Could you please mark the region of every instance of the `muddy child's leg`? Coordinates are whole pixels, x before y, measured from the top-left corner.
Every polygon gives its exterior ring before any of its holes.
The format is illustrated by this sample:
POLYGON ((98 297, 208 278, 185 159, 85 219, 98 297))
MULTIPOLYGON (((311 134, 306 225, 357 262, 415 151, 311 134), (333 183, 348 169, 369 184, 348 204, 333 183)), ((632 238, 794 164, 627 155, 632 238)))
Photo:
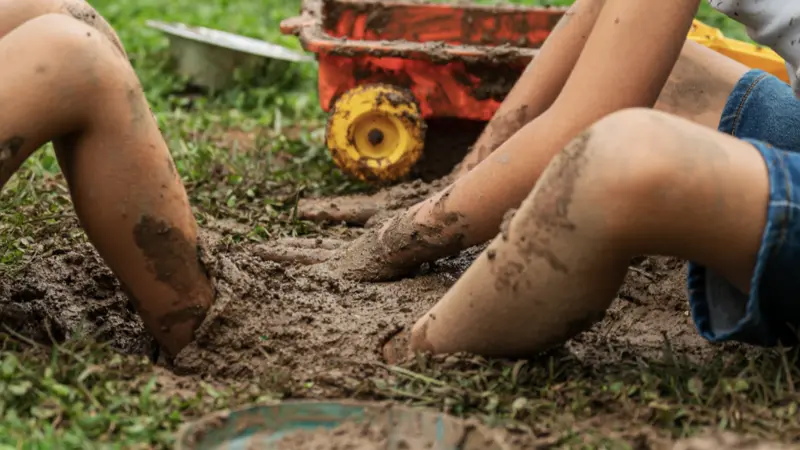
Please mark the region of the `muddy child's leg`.
POLYGON ((60 165, 67 179, 77 214, 89 238, 104 259, 126 287, 147 328, 170 353, 174 354, 191 341, 194 328, 201 322, 213 298, 213 288, 198 256, 196 225, 184 190, 166 145, 150 112, 137 77, 127 60, 113 43, 93 27, 65 15, 47 14, 30 20, 12 30, 0 40, 0 155, 0 185, 4 184, 30 154, 48 141, 54 141, 60 165))
POLYGON ((731 92, 736 84, 749 69, 743 64, 695 42, 687 40, 683 47, 680 56, 654 106, 655 109, 681 117, 716 130, 722 113, 731 92))
POLYGON ((738 291, 748 293, 765 226, 770 195, 770 180, 763 157, 753 145, 681 119, 648 110, 629 110, 607 117, 580 135, 559 152, 507 226, 444 297, 413 327, 412 346, 418 350, 440 353, 466 351, 495 356, 530 356, 568 339, 599 320, 617 293, 632 257, 642 254, 672 255, 696 261, 712 269, 738 291))
POLYGON ((111 41, 120 53, 126 54, 116 33, 104 18, 96 12, 93 7, 83 0, 29 0, 25 1, 11 0, 0 0, 0 39, 15 28, 33 18, 47 14, 64 14, 86 23, 99 31, 111 41))

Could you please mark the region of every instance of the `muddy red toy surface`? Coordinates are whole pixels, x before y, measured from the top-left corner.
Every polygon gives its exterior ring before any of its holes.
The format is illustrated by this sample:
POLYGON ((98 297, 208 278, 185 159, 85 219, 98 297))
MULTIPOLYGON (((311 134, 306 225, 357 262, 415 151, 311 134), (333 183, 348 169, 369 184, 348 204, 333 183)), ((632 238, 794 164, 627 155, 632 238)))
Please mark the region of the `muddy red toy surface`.
POLYGON ((405 175, 422 154, 426 118, 443 117, 488 121, 565 11, 561 8, 522 7, 350 0, 314 0, 305 2, 300 16, 285 20, 281 25, 282 32, 297 35, 305 49, 316 54, 319 62, 319 95, 322 109, 330 113, 326 143, 336 162, 343 171, 364 180, 385 182, 395 180, 405 175))

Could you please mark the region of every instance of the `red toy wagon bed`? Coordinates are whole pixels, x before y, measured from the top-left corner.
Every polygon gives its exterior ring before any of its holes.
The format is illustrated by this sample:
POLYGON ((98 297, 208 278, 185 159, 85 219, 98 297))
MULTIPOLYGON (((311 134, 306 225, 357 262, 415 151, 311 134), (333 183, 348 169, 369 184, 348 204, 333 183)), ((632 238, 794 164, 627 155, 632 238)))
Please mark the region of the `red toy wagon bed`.
POLYGON ((488 121, 566 10, 562 8, 552 8, 342 0, 305 1, 301 15, 281 23, 282 32, 298 36, 304 48, 319 57, 319 95, 322 108, 330 113, 326 141, 334 159, 342 170, 363 180, 376 181, 391 181, 404 176, 422 154, 426 118, 446 117, 488 121))

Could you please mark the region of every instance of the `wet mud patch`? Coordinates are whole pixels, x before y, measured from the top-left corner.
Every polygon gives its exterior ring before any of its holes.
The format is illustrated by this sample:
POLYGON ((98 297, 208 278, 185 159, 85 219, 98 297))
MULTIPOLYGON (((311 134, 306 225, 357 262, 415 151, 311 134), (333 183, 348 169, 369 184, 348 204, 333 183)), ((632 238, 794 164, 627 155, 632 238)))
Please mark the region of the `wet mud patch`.
POLYGON ((115 276, 89 244, 82 244, 67 250, 59 250, 35 259, 14 274, 4 274, 0 283, 0 323, 16 332, 41 343, 58 342, 82 336, 90 336, 109 345, 120 352, 131 354, 152 354, 155 349, 154 342, 145 331, 141 322, 115 276))
MULTIPOLYGON (((474 248, 422 268, 417 277, 386 283, 358 283, 333 277, 307 267, 287 267, 258 257, 253 246, 234 246, 219 243, 210 245, 212 263, 210 267, 225 303, 201 338, 176 359, 176 369, 184 373, 197 373, 217 378, 249 378, 277 371, 289 371, 294 379, 307 380, 334 367, 350 367, 359 362, 379 361, 384 341, 402 329, 408 327, 444 294, 482 249, 474 248)), ((15 331, 44 343, 88 334, 126 353, 147 354, 153 350, 152 343, 115 277, 89 244, 38 259, 2 282, 0 294, 0 321, 15 331)), ((712 349, 695 332, 686 303, 684 263, 669 258, 646 258, 633 265, 618 298, 603 321, 566 345, 576 356, 607 361, 603 348, 612 344, 654 353, 663 351, 666 337, 673 350, 700 356, 712 349)))
POLYGON ((387 283, 358 283, 335 277, 311 267, 286 267, 272 261, 262 260, 252 246, 230 247, 220 244, 208 252, 214 261, 208 265, 221 298, 220 306, 211 311, 195 343, 180 353, 174 362, 175 369, 181 373, 199 373, 216 378, 239 379, 277 376, 302 384, 312 381, 325 385, 325 380, 332 377, 347 382, 358 377, 363 364, 378 361, 381 346, 389 336, 411 323, 437 300, 455 280, 465 265, 455 259, 435 266, 416 278, 387 283))
MULTIPOLYGON (((385 364, 383 350, 389 338, 405 331, 444 294, 483 249, 478 247, 422 267, 414 278, 387 283, 355 283, 308 268, 283 265, 260 258, 254 244, 229 244, 219 234, 203 233, 206 266, 215 279, 219 300, 202 326, 197 339, 168 366, 175 374, 156 368, 159 379, 167 380, 180 395, 192 396, 200 378, 220 386, 257 385, 260 390, 278 398, 390 400, 422 405, 456 414, 459 407, 469 415, 516 414, 515 425, 523 424, 520 449, 556 443, 580 430, 636 443, 648 438, 640 448, 663 448, 655 442, 671 443, 676 436, 670 432, 681 423, 660 427, 667 410, 654 409, 646 395, 662 395, 662 407, 685 410, 686 404, 672 405, 676 388, 686 397, 689 382, 705 384, 707 392, 717 388, 720 370, 739 378, 745 369, 718 365, 719 349, 699 339, 689 316, 684 282, 685 263, 671 258, 640 258, 633 262, 624 285, 605 319, 564 346, 528 361, 489 360, 469 355, 406 358, 394 366, 385 364), (647 392, 624 399, 607 384, 615 380, 647 392), (670 355, 677 361, 693 360, 703 364, 667 363, 670 355), (663 377, 659 390, 651 384, 654 377, 663 377), (573 408, 585 404, 591 414, 573 408)), ((153 345, 112 273, 88 243, 36 258, 15 273, 5 273, 0 281, 0 324, 16 333, 45 343, 89 335, 124 353, 152 355, 153 345)), ((693 404, 689 410, 696 427, 711 426, 727 401, 717 395, 714 405, 693 404)), ((748 411, 758 417, 764 407, 756 403, 748 411)))
POLYGON ((686 262, 673 258, 642 258, 632 261, 628 274, 616 300, 608 311, 603 321, 571 341, 567 346, 574 354, 587 362, 606 362, 624 357, 633 348, 638 356, 659 358, 666 349, 691 359, 702 359, 720 348, 710 344, 699 336, 693 323, 689 309, 686 284, 686 262))
MULTIPOLYGON (((388 338, 409 327, 444 294, 482 249, 476 248, 423 267, 415 277, 388 283, 359 283, 338 278, 309 267, 291 267, 260 259, 253 245, 231 245, 207 238, 208 269, 215 278, 220 300, 205 323, 197 341, 175 358, 174 369, 180 374, 195 374, 214 379, 251 379, 267 377, 291 380, 293 385, 316 381, 320 391, 303 391, 302 395, 327 395, 325 385, 336 386, 336 393, 360 383, 373 363, 382 363, 382 349, 388 338)), ((153 345, 118 282, 91 246, 85 244, 36 259, 16 273, 5 276, 0 287, 0 321, 15 332, 42 342, 59 341, 82 335, 92 336, 125 353, 152 354, 153 345)), ((613 348, 657 355, 664 350, 665 336, 675 352, 704 356, 711 347, 697 336, 688 313, 684 284, 683 263, 672 259, 648 258, 635 263, 617 300, 604 320, 566 345, 568 350, 587 364, 622 357, 613 348)))

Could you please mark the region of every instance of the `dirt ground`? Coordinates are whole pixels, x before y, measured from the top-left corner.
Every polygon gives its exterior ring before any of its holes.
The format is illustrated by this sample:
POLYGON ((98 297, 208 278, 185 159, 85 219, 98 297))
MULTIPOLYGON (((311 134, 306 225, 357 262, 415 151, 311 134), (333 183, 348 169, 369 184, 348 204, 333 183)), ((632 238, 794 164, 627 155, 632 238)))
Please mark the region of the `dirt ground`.
MULTIPOLYGON (((435 303, 478 255, 479 247, 421 269, 415 277, 386 283, 357 283, 329 277, 303 266, 284 266, 258 257, 261 244, 226 245, 217 233, 205 232, 204 236, 210 269, 215 276, 221 299, 197 343, 180 354, 173 369, 183 374, 199 374, 218 379, 249 379, 263 374, 286 371, 300 384, 314 379, 335 386, 363 370, 360 363, 382 360, 382 347, 387 339, 409 325, 435 303)), ((68 339, 77 333, 92 335, 126 353, 148 354, 153 347, 115 278, 90 245, 86 244, 38 260, 17 272, 15 279, 4 282, 0 291, 0 320, 25 335, 41 341, 68 339)), ((676 352, 702 357, 712 348, 697 336, 689 315, 685 294, 684 264, 668 258, 646 258, 633 265, 618 300, 602 323, 567 344, 570 353, 589 362, 610 357, 602 351, 611 344, 645 352, 661 352, 666 337, 676 352)))
MULTIPOLYGON (((421 268, 414 276, 396 282, 376 283, 357 283, 326 276, 307 267, 284 265, 259 257, 263 243, 229 244, 224 238, 225 225, 210 223, 204 228, 202 237, 208 268, 215 278, 220 299, 202 328, 196 342, 182 352, 171 367, 177 374, 223 383, 268 378, 275 389, 292 398, 387 398, 364 380, 389 377, 381 349, 390 337, 405 329, 438 300, 482 250, 477 247, 421 268)), ((61 341, 77 335, 91 335, 125 353, 153 355, 154 347, 112 273, 88 243, 35 258, 20 270, 0 281, 0 320, 15 332, 42 342, 61 341)), ((618 298, 604 320, 557 351, 575 361, 582 373, 594 373, 598 367, 617 361, 663 355, 665 349, 700 362, 716 349, 698 337, 690 318, 686 297, 684 263, 668 258, 641 258, 631 263, 631 269, 618 298)), ((387 206, 394 210, 429 195, 439 184, 419 181, 377 194, 395 200, 387 206)), ((325 227, 318 237, 357 237, 363 228, 325 227)), ((633 435, 624 435, 642 448, 659 447, 636 430, 633 435)), ((447 357, 445 364, 474 363, 469 355, 447 357)), ((541 447, 529 440, 519 442, 519 447, 541 447)), ((609 429, 621 424, 612 417, 609 429)), ((347 199, 325 199, 337 203, 347 199)), ((387 207, 386 198, 377 203, 387 207)))
MULTIPOLYGON (((437 301, 479 253, 479 247, 421 269, 415 277, 388 283, 355 283, 314 273, 307 267, 288 267, 259 257, 260 244, 227 245, 215 231, 203 234, 210 269, 215 276, 221 299, 197 342, 182 352, 175 361, 175 372, 219 381, 246 380, 269 376, 293 397, 308 398, 350 397, 361 388, 362 380, 381 374, 382 347, 388 338, 407 327, 437 301)), ((86 244, 35 260, 10 279, 4 280, 0 292, 0 322, 11 325, 15 331, 43 342, 66 339, 77 334, 90 334, 126 353, 147 354, 153 350, 151 339, 147 336, 114 277, 90 245, 86 244)), ((675 352, 701 357, 711 349, 695 332, 689 316, 685 295, 683 264, 668 258, 638 260, 629 274, 619 298, 604 321, 568 344, 565 351, 589 365, 624 358, 615 348, 646 354, 659 354, 667 337, 675 352)))

